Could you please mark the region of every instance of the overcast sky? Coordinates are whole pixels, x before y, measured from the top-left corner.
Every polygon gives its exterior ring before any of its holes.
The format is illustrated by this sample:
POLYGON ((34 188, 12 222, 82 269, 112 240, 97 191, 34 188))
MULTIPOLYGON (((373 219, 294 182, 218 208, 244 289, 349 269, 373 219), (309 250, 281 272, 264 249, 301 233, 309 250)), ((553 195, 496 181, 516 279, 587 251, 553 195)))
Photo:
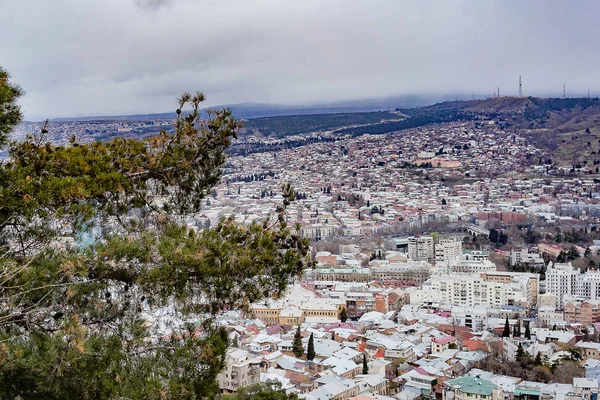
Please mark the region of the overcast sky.
POLYGON ((185 90, 206 92, 208 105, 248 102, 291 104, 306 104, 420 93, 492 93, 498 85, 502 94, 518 94, 518 75, 522 75, 525 94, 562 94, 563 81, 567 83, 567 95, 600 94, 600 0, 557 1, 551 0, 504 1, 482 0, 59 0, 0 0, 0 63, 27 92, 21 103, 28 119, 93 115, 106 115, 172 111, 175 97, 185 90))

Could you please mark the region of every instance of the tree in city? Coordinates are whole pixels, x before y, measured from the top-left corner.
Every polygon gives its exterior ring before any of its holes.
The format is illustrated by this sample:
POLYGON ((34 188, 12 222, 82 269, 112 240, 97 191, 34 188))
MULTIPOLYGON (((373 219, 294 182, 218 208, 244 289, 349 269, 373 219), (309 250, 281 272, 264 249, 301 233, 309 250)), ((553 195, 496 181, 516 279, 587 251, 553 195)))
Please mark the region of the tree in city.
POLYGON ((301 332, 299 324, 294 335, 292 346, 292 350, 294 355, 298 358, 301 358, 304 354, 304 348, 302 342, 302 337, 301 332))
POLYGON ((489 238, 490 242, 495 243, 499 242, 498 241, 498 232, 496 229, 492 228, 490 229, 489 238))
POLYGON ((316 355, 314 345, 314 339, 313 334, 312 332, 309 338, 307 350, 307 355, 306 359, 312 361, 315 357, 316 355))
POLYGON ((525 337, 527 340, 531 340, 531 334, 529 324, 527 324, 525 330, 525 337))
POLYGON ((511 332, 510 330, 510 326, 508 318, 508 316, 507 315, 505 322, 504 331, 503 329, 502 337, 510 337, 511 332))
POLYGON ((516 353, 515 360, 520 363, 521 363, 524 357, 525 353, 525 352, 521 343, 519 343, 516 353))
POLYGON ((564 360, 554 367, 553 376, 553 381, 560 383, 565 383, 569 384, 573 382, 573 378, 578 377, 585 377, 585 369, 575 361, 568 360, 564 360))
POLYGON ((347 312, 345 306, 341 311, 339 315, 339 320, 342 322, 346 322, 348 318, 347 312))
MULTIPOLYGON (((307 265, 308 242, 300 236, 299 229, 286 225, 285 212, 295 195, 288 184, 282 188, 283 202, 272 218, 242 226, 232 218, 222 219, 216 226, 198 232, 187 227, 184 221, 199 211, 219 181, 227 150, 241 125, 228 110, 210 110, 204 120, 199 114, 204 95, 184 93, 178 101, 174 132, 141 139, 116 138, 103 142, 81 143, 74 137, 66 144, 53 144, 47 139, 49 125, 19 142, 8 142, 9 161, 0 164, 0 276, 0 398, 45 399, 115 399, 214 398, 219 391, 216 376, 224 366, 229 342, 226 330, 214 321, 217 314, 234 309, 250 311, 250 305, 274 295, 283 295, 289 279, 298 275, 307 265), (74 246, 59 246, 66 235, 77 239, 74 246), (87 234, 95 237, 90 243, 80 239, 87 234)), ((16 102, 21 92, 4 71, 0 76, 0 139, 7 141, 13 125, 22 119, 16 102)))
POLYGON ((540 366, 544 364, 542 358, 541 352, 538 351, 534 360, 534 364, 537 366, 540 366))
POLYGON ((367 375, 369 372, 368 364, 367 361, 366 354, 363 353, 362 369, 362 373, 363 375, 367 375))

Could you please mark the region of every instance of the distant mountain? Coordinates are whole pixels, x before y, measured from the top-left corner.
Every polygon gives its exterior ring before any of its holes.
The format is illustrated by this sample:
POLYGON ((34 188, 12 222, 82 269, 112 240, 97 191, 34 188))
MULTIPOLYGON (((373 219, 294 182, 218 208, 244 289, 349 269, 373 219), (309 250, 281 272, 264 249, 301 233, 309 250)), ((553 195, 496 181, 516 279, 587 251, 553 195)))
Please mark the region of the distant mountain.
MULTIPOLYGON (((237 118, 247 119, 276 116, 299 115, 326 114, 350 113, 393 110, 397 108, 407 108, 420 107, 447 100, 458 98, 467 98, 464 94, 438 94, 434 95, 408 95, 371 99, 312 104, 303 106, 299 105, 289 105, 258 103, 250 102, 210 107, 214 109, 231 108, 237 118)), ((176 118, 175 112, 167 112, 165 113, 157 113, 111 116, 100 116, 56 118, 51 120, 64 122, 73 121, 116 120, 133 120, 166 119, 176 118)))

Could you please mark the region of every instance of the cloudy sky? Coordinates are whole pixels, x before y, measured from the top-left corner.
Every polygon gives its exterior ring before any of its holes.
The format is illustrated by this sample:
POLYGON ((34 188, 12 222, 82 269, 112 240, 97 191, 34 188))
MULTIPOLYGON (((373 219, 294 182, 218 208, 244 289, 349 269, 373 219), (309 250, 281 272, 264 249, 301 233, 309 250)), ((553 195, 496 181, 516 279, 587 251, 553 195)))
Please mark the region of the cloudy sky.
POLYGON ((289 104, 309 104, 420 93, 473 93, 486 96, 500 86, 501 94, 518 94, 518 76, 522 74, 525 94, 561 94, 564 81, 569 94, 600 94, 600 32, 597 25, 600 8, 599 0, 556 1, 552 0, 503 1, 485 0, 71 0, 0 0, 2 19, 0 26, 0 63, 27 92, 22 102, 28 120, 62 116, 107 115, 172 111, 175 97, 183 91, 204 90, 210 105, 250 102, 289 104))

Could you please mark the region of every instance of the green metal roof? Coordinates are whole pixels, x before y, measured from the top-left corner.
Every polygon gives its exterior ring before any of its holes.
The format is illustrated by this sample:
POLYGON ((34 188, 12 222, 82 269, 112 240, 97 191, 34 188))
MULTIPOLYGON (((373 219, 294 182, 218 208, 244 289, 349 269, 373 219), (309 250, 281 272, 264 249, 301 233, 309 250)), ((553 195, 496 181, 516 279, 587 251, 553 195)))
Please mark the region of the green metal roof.
POLYGON ((493 390, 498 386, 489 381, 478 378, 468 376, 464 376, 458 378, 446 381, 445 384, 451 388, 459 390, 464 393, 468 393, 482 395, 491 395, 493 390))

